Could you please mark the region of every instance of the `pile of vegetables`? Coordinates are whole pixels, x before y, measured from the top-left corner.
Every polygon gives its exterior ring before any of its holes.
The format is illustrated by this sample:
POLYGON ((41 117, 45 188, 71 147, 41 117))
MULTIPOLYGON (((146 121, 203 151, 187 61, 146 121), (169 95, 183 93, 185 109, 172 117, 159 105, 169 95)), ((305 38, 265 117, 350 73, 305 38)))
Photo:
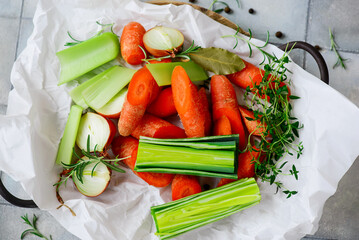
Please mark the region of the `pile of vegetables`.
MULTIPOLYGON (((61 66, 59 85, 73 81, 99 67, 120 57, 133 68, 116 65, 108 68, 72 89, 69 93, 74 103, 71 110, 59 148, 56 163, 64 167, 59 182, 55 184, 58 192, 61 185, 71 178, 79 191, 89 197, 99 196, 107 187, 113 170, 124 174, 126 166, 145 182, 156 187, 166 187, 172 183, 172 202, 153 207, 151 211, 156 224, 158 237, 166 239, 219 219, 256 204, 260 202, 260 192, 254 177, 276 184, 279 189, 283 185, 275 179, 286 163, 277 168, 278 162, 288 149, 283 145, 278 146, 277 138, 290 144, 296 139, 288 131, 298 137, 299 122, 293 123, 294 118, 290 115, 291 106, 288 100, 298 98, 291 95, 286 79, 284 64, 289 61, 284 55, 282 59, 274 58, 274 63, 266 65, 264 70, 244 61, 232 52, 218 48, 203 48, 193 45, 183 50, 184 37, 181 32, 173 28, 158 26, 146 31, 140 23, 132 22, 124 26, 120 40, 114 33, 102 31, 91 39, 82 42, 75 40, 71 47, 57 53, 61 66), (202 192, 198 176, 217 177, 221 178, 216 188, 202 192), (239 106, 234 85, 245 89, 246 106, 239 106), (281 111, 282 119, 275 119, 277 111, 281 111), (208 78, 208 71, 215 74, 208 78), (274 106, 276 111, 271 112, 274 106)), ((297 176, 298 172, 293 165, 290 174, 297 176)), ((289 195, 295 195, 295 191, 284 190, 289 195)), ((64 205, 59 193, 58 200, 64 205)), ((302 152, 299 145, 298 156, 302 152)))

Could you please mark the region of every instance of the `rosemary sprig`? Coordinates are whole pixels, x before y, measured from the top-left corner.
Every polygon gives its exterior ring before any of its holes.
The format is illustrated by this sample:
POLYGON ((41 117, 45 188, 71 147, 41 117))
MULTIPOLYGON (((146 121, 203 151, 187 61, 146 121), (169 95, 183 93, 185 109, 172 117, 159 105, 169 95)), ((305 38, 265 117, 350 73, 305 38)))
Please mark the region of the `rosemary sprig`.
POLYGON ((331 44, 330 50, 334 51, 337 57, 337 62, 333 65, 333 69, 334 68, 338 66, 340 66, 344 69, 346 69, 346 67, 344 63, 348 59, 344 59, 342 58, 337 50, 337 44, 335 43, 333 34, 331 28, 329 28, 329 33, 331 44))
POLYGON ((188 60, 190 60, 190 57, 187 55, 190 53, 196 52, 202 46, 194 45, 194 41, 192 41, 192 43, 190 46, 190 47, 183 51, 174 55, 175 56, 169 55, 168 55, 161 57, 156 58, 152 56, 149 56, 149 59, 146 52, 141 46, 139 46, 140 48, 143 52, 145 56, 145 58, 141 60, 147 63, 152 60, 160 61, 164 59, 171 58, 182 58, 188 60))
POLYGON ((269 63, 270 61, 275 59, 276 57, 272 54, 269 53, 262 49, 264 48, 268 45, 269 41, 269 31, 267 31, 267 34, 265 44, 264 42, 263 46, 258 46, 251 42, 252 36, 252 32, 249 28, 248 30, 249 34, 249 39, 247 39, 243 37, 238 35, 239 31, 239 26, 237 26, 237 30, 235 34, 233 35, 225 35, 221 37, 224 38, 231 37, 235 38, 236 42, 233 48, 234 49, 238 46, 239 42, 239 40, 246 42, 249 48, 249 57, 253 56, 252 55, 252 46, 259 50, 262 53, 263 57, 263 61, 259 64, 262 65, 267 59, 269 63))
POLYGON ((104 156, 98 156, 98 154, 96 150, 96 145, 93 154, 91 154, 90 147, 90 136, 88 136, 87 143, 87 151, 83 150, 84 149, 81 150, 83 155, 88 158, 83 158, 79 157, 75 151, 76 150, 73 151, 74 155, 78 158, 77 162, 73 164, 68 164, 62 163, 64 167, 64 168, 69 170, 65 176, 61 176, 61 180, 53 185, 57 187, 57 191, 62 184, 66 184, 68 179, 74 175, 75 174, 78 179, 81 183, 83 183, 83 179, 82 178, 85 167, 90 164, 95 163, 91 173, 91 176, 93 176, 95 170, 98 165, 98 164, 102 163, 108 167, 109 168, 115 171, 124 173, 125 171, 119 167, 115 166, 118 162, 127 158, 129 157, 122 158, 108 159, 104 159, 104 156), (111 162, 114 162, 114 165, 111 164, 111 162))
POLYGON ((27 214, 26 214, 23 216, 20 217, 25 221, 23 222, 31 227, 31 228, 24 231, 21 235, 21 239, 25 239, 23 238, 28 234, 32 234, 39 237, 43 239, 50 240, 52 240, 52 238, 51 234, 49 238, 48 238, 45 236, 38 230, 36 225, 37 219, 36 215, 34 213, 32 221, 30 221, 27 214))
MULTIPOLYGON (((230 8, 228 4, 227 3, 223 1, 213 0, 211 4, 208 9, 209 9, 217 13, 221 13, 224 9, 227 12, 230 12, 230 8), (224 8, 216 9, 215 8, 215 4, 218 3, 219 3, 225 6, 224 8), (226 10, 227 7, 227 11, 226 10)), ((240 4, 239 0, 236 0, 238 7, 239 8, 241 7, 240 4)))
MULTIPOLYGON (((96 25, 97 23, 100 27, 101 25, 101 30, 98 31, 95 35, 90 38, 91 39, 100 35, 104 33, 106 29, 110 27, 111 32, 116 35, 113 30, 114 23, 108 24, 103 24, 98 21, 96 21, 96 25)), ((71 35, 69 31, 67 31, 67 33, 71 40, 73 40, 73 42, 66 42, 64 46, 72 46, 76 45, 85 41, 86 40, 80 40, 76 39, 71 35)))

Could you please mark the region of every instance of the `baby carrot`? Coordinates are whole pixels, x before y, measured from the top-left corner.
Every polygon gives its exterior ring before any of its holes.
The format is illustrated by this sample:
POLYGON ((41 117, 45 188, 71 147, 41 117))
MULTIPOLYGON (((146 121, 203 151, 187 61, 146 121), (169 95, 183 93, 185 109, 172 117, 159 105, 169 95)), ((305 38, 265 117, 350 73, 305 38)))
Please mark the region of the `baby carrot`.
POLYGON ((254 119, 254 115, 253 112, 243 107, 239 106, 239 109, 246 127, 249 133, 252 133, 253 135, 262 136, 266 131, 266 125, 260 124, 262 123, 258 120, 255 120, 251 121, 246 118, 249 118, 254 119))
POLYGON ((241 116, 239 111, 238 106, 235 90, 230 82, 225 76, 221 75, 213 75, 210 84, 211 89, 212 105, 212 112, 214 121, 218 120, 220 117, 225 116, 228 118, 231 124, 231 129, 233 134, 239 134, 239 148, 244 149, 246 145, 247 138, 245 132, 242 122, 241 116))
POLYGON ((124 28, 121 37, 120 42, 121 50, 121 54, 124 60, 128 63, 132 65, 137 65, 142 63, 142 59, 144 59, 145 55, 139 46, 141 46, 144 50, 145 48, 143 42, 143 35, 144 35, 146 31, 143 26, 139 23, 135 22, 129 22, 124 28))
POLYGON ((238 72, 231 74, 227 75, 228 79, 233 83, 238 86, 244 89, 248 87, 253 88, 254 84, 259 84, 262 80, 263 75, 264 77, 264 70, 261 69, 252 64, 247 62, 243 60, 245 64, 245 68, 238 72))
MULTIPOLYGON (((140 142, 136 139, 130 136, 126 137, 121 136, 117 136, 113 141, 111 145, 112 152, 119 158, 130 157, 132 154, 133 150, 137 148, 139 143, 140 142)), ((128 158, 124 160, 125 165, 129 165, 130 158, 128 158)))
POLYGON ((197 178, 197 177, 189 175, 181 175, 177 174, 174 178, 172 182, 172 201, 176 200, 201 192, 201 187, 197 178))
POLYGON ((198 98, 200 113, 201 111, 201 115, 203 115, 205 119, 204 125, 205 127, 205 132, 206 136, 210 135, 211 131, 212 122, 211 115, 209 108, 209 105, 205 88, 202 87, 198 92, 199 98, 198 98))
POLYGON ((222 135, 228 135, 232 134, 232 132, 230 122, 228 118, 224 115, 215 121, 213 131, 213 135, 217 136, 222 135))
POLYGON ((151 100, 158 90, 158 86, 148 69, 145 66, 136 72, 133 76, 130 82, 128 89, 127 97, 122 110, 118 124, 118 128, 120 135, 125 136, 130 135, 132 131, 136 128, 145 112, 146 109, 151 100))
POLYGON ((149 114, 145 114, 136 128, 131 134, 134 137, 138 139, 141 135, 142 136, 157 138, 185 138, 187 137, 184 130, 164 120, 149 114))
POLYGON ((173 71, 171 76, 173 96, 175 106, 185 130, 187 137, 201 137, 205 136, 205 128, 204 121, 205 123, 205 118, 199 108, 198 99, 199 93, 198 95, 197 87, 192 83, 183 67, 179 66, 176 66, 173 71))
POLYGON ((155 101, 151 103, 151 105, 147 108, 147 112, 159 117, 163 118, 164 117, 168 117, 177 113, 177 111, 175 107, 173 98, 172 89, 171 87, 162 90, 159 94, 155 101))
POLYGON ((159 173, 147 172, 138 172, 133 170, 136 163, 137 157, 137 153, 138 147, 133 150, 131 157, 128 161, 128 165, 135 174, 141 178, 150 185, 152 185, 156 187, 165 187, 169 185, 172 181, 174 177, 174 174, 159 173))

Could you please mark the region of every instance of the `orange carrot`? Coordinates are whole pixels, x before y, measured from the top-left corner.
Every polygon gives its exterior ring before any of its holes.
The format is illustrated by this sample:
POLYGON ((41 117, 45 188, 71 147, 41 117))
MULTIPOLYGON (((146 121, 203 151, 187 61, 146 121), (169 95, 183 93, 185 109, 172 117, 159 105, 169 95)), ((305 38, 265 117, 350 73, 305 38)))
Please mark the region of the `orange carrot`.
POLYGON ((217 136, 222 135, 228 135, 232 134, 232 132, 230 122, 228 118, 224 115, 223 114, 214 124, 213 135, 217 136))
POLYGON ((211 88, 213 121, 217 121, 220 117, 225 116, 228 118, 231 124, 232 134, 239 134, 239 147, 241 150, 245 148, 247 140, 241 117, 239 110, 235 91, 231 83, 225 76, 221 75, 213 75, 210 84, 211 88))
POLYGON ((264 70, 261 69, 252 64, 247 62, 243 60, 245 64, 245 68, 238 72, 231 74, 227 75, 228 79, 233 83, 238 86, 244 89, 246 89, 248 85, 251 88, 253 88, 254 84, 259 84, 262 80, 263 75, 264 77, 264 70))
POLYGON ((246 118, 249 118, 254 119, 254 115, 253 112, 241 106, 239 106, 239 109, 246 127, 249 133, 252 133, 253 135, 262 136, 266 131, 266 125, 260 124, 262 123, 258 120, 255 120, 251 121, 246 118))
POLYGON ((136 72, 133 76, 130 82, 128 89, 127 97, 122 110, 118 124, 118 128, 120 135, 125 136, 129 136, 134 129, 136 128, 145 112, 146 108, 150 102, 153 96, 159 91, 158 86, 148 69, 145 66, 136 72))
MULTIPOLYGON (((262 161, 264 155, 259 151, 255 151, 249 152, 251 151, 247 151, 238 155, 238 168, 237 173, 238 179, 254 177, 255 175, 255 166, 254 162, 257 160, 262 161)), ((227 184, 236 180, 222 178, 218 184, 217 187, 227 184)))
POLYGON ((156 187, 165 187, 169 185, 172 181, 174 177, 174 174, 159 173, 145 172, 138 172, 133 170, 135 166, 137 158, 137 155, 138 147, 133 150, 131 157, 129 160, 127 165, 132 169, 135 174, 141 178, 150 185, 152 185, 156 187))
POLYGON ((139 46, 141 46, 144 50, 145 48, 143 42, 143 35, 144 35, 146 31, 143 26, 139 23, 135 22, 129 22, 124 28, 121 37, 120 42, 121 50, 121 54, 124 60, 128 63, 132 65, 137 65, 142 63, 142 59, 144 59, 145 55, 139 46))
POLYGON ((170 58, 164 58, 166 59, 158 60, 149 60, 147 64, 151 64, 164 63, 168 63, 172 62, 172 59, 170 58))
POLYGON ((201 187, 198 180, 195 176, 187 175, 179 175, 177 174, 174 178, 172 182, 172 201, 176 200, 201 192, 201 187))
POLYGON ((173 115, 177 113, 177 111, 175 107, 173 99, 172 88, 170 87, 162 90, 159 94, 155 101, 147 108, 147 112, 161 118, 166 117, 173 115))
POLYGON ((205 136, 205 125, 204 127, 205 117, 201 112, 198 105, 198 97, 199 95, 196 86, 192 83, 183 67, 179 66, 176 66, 173 71, 171 80, 172 84, 173 97, 175 106, 183 125, 187 136, 190 137, 201 137, 205 136))
POLYGON ((205 120, 204 124, 205 128, 205 132, 206 136, 210 135, 211 131, 212 122, 211 115, 209 108, 209 105, 207 96, 205 88, 202 87, 198 92, 199 96, 198 101, 199 108, 201 112, 200 114, 204 116, 205 120))
POLYGON ((143 136, 157 138, 185 138, 187 137, 183 129, 180 128, 166 121, 149 114, 146 113, 143 117, 140 122, 136 128, 131 134, 135 138, 139 139, 140 136, 143 136))
MULTIPOLYGON (((130 136, 126 137, 121 136, 117 136, 113 141, 111 145, 112 145, 112 151, 118 158, 122 158, 131 156, 134 149, 135 149, 138 147, 139 141, 136 139, 130 136)), ((125 165, 129 165, 130 159, 128 158, 124 160, 125 165)))

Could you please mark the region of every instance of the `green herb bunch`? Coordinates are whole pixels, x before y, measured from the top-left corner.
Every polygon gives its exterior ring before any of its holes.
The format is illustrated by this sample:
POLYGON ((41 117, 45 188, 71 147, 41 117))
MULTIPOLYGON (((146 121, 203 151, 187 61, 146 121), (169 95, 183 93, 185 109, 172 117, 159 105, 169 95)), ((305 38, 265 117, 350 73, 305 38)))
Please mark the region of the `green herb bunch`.
POLYGON ((289 84, 287 74, 289 71, 286 66, 290 61, 288 55, 291 49, 280 58, 267 52, 263 48, 269 43, 269 34, 267 34, 267 38, 264 46, 258 46, 249 41, 253 35, 249 29, 250 36, 249 40, 241 36, 238 36, 238 31, 233 35, 222 37, 233 37, 237 40, 234 49, 238 44, 238 40, 243 40, 248 44, 250 51, 250 58, 252 55, 252 47, 256 48, 263 54, 263 60, 261 64, 264 68, 264 73, 262 80, 259 84, 254 84, 253 88, 247 87, 244 97, 247 103, 247 107, 254 111, 254 119, 246 118, 250 121, 260 121, 259 128, 265 128, 259 140, 254 146, 251 144, 252 134, 249 135, 248 144, 246 150, 258 152, 259 151, 266 157, 261 161, 254 159, 256 176, 264 182, 268 182, 276 185, 277 191, 281 188, 288 198, 298 193, 296 191, 292 191, 285 188, 282 182, 276 178, 280 175, 292 175, 297 181, 299 172, 293 163, 288 172, 284 172, 284 166, 289 163, 283 159, 288 155, 296 155, 297 160, 302 155, 303 149, 303 143, 297 141, 299 134, 298 130, 304 127, 292 114, 292 100, 300 99, 298 96, 290 95, 289 88, 289 84))

